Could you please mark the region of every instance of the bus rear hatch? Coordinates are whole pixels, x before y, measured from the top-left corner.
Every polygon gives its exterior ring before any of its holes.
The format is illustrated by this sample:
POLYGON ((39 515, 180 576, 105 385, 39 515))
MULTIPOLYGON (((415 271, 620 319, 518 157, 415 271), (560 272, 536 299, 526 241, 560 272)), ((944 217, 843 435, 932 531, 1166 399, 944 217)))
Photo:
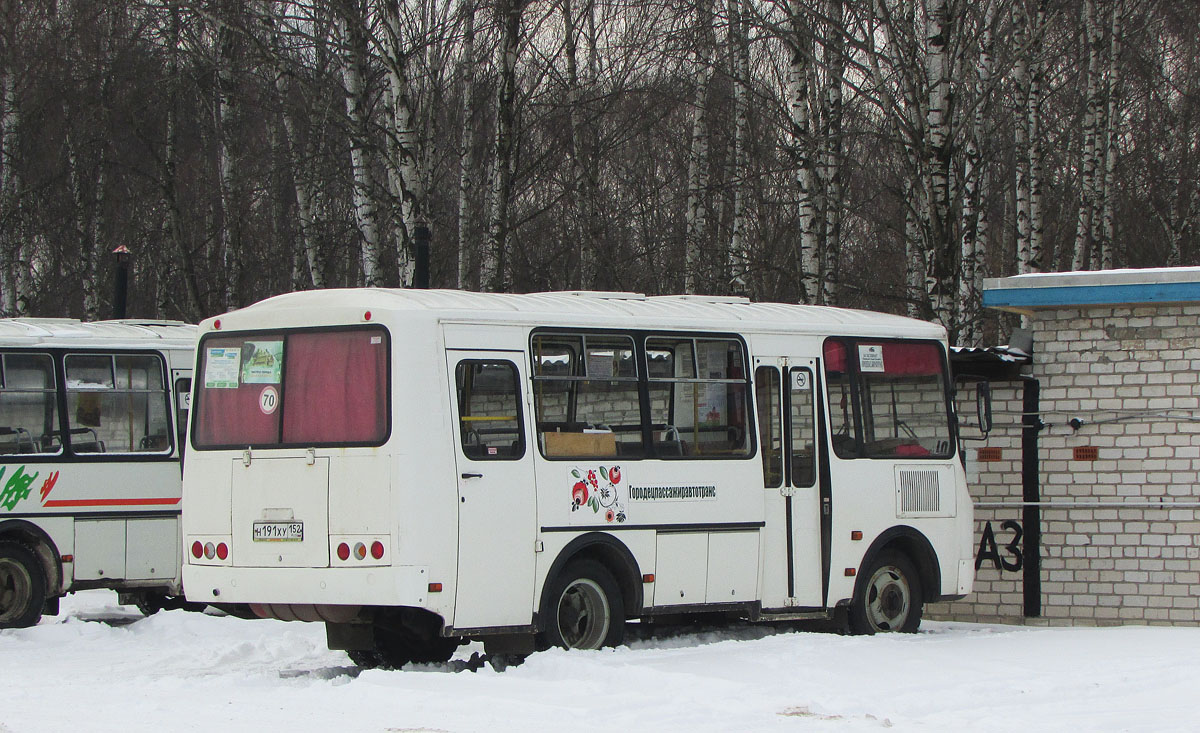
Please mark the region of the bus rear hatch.
POLYGON ((232 461, 232 517, 233 521, 232 558, 234 566, 255 567, 328 567, 330 563, 328 529, 328 503, 329 459, 325 457, 289 458, 254 458, 246 457, 232 461))

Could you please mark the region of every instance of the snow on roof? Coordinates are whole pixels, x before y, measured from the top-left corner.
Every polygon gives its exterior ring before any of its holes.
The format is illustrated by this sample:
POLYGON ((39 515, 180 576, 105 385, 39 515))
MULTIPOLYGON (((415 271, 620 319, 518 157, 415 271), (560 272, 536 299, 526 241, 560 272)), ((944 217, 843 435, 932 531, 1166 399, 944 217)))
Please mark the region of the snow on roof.
MULTIPOLYGON (((480 293, 454 290, 431 290, 360 288, 305 291, 276 296, 220 317, 224 328, 254 328, 288 311, 303 310, 307 317, 345 318, 354 310, 369 310, 375 313, 426 312, 441 320, 490 323, 501 322, 535 325, 565 323, 582 325, 650 329, 692 329, 701 328, 735 331, 786 331, 805 330, 851 334, 888 332, 911 337, 942 338, 946 331, 939 325, 900 316, 851 309, 776 303, 753 303, 742 297, 690 295, 648 296, 636 293, 562 292, 519 294, 480 293)), ((200 324, 206 329, 212 326, 212 318, 200 324)))
POLYGON ((1173 267, 1165 268, 1123 269, 1051 273, 1031 273, 1011 277, 985 279, 982 302, 985 306, 1013 312, 1028 313, 1041 309, 1067 307, 1110 305, 1131 305, 1200 302, 1200 267, 1173 267))
POLYGON ((44 347, 67 346, 147 346, 150 341, 157 346, 194 348, 198 327, 180 321, 132 319, 86 322, 68 318, 2 318, 0 322, 0 344, 7 346, 39 346, 44 347))

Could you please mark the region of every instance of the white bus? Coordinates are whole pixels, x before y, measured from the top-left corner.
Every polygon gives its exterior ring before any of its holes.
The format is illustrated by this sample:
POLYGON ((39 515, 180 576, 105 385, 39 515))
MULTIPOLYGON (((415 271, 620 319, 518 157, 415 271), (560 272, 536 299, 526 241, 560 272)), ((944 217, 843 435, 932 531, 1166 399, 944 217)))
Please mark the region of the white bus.
POLYGON ((180 534, 181 466, 197 327, 179 322, 126 320, 83 323, 72 319, 0 319, 0 628, 34 626, 44 613, 57 614, 61 595, 88 588, 112 588, 147 611, 182 602, 180 534))
POLYGON ((755 620, 830 618, 845 611, 855 632, 916 630, 923 602, 961 597, 972 589, 972 508, 959 455, 944 328, 915 320, 859 311, 750 302, 744 299, 611 293, 484 294, 449 291, 361 289, 285 294, 202 323, 184 494, 185 585, 189 601, 248 603, 260 616, 326 622, 330 648, 347 650, 359 664, 446 660, 464 639, 482 639, 489 652, 518 654, 542 645, 593 648, 621 643, 626 621, 715 612, 755 620))

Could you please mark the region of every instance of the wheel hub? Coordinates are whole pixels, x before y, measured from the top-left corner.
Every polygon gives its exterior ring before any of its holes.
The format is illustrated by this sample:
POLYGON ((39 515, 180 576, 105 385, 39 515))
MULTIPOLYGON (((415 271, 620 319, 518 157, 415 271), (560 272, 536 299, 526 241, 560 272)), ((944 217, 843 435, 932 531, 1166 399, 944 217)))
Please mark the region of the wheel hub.
POLYGON ((565 589, 559 601, 557 617, 561 638, 568 648, 585 649, 596 649, 601 647, 608 634, 609 624, 609 616, 608 601, 600 587, 592 579, 582 578, 577 580, 565 589))
POLYGON ((893 567, 880 568, 871 579, 867 611, 868 619, 873 627, 882 631, 900 630, 906 622, 910 607, 911 591, 904 576, 893 567))
POLYGON ((32 582, 24 567, 9 560, 0 560, 0 622, 9 622, 24 610, 23 601, 30 596, 32 582))

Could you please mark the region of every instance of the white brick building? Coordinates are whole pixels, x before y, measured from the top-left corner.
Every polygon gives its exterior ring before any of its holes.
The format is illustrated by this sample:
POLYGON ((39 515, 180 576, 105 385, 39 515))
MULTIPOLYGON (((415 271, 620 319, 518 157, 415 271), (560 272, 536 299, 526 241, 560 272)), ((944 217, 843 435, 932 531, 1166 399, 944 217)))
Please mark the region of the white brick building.
MULTIPOLYGON (((1018 374, 992 375, 995 428, 985 442, 967 443, 968 474, 976 502, 978 571, 974 593, 959 603, 929 605, 929 617, 1025 623, 1200 623, 1200 267, 1030 275, 986 281, 984 305, 1026 315, 1033 340, 1033 361, 1018 374)), ((960 383, 960 395, 971 396, 971 388, 960 383)), ((964 400, 964 415, 974 411, 964 400)))

